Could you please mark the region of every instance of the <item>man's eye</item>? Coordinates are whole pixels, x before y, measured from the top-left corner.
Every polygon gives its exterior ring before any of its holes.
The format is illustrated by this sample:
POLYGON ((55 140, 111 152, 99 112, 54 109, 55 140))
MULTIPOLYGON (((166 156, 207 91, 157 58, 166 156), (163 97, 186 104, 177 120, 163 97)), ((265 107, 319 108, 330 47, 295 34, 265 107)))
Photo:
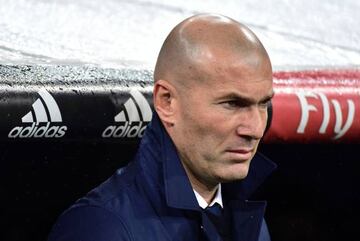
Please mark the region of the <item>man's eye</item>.
POLYGON ((265 109, 267 109, 269 107, 270 103, 270 101, 265 101, 267 102, 263 102, 259 104, 259 107, 265 109))
POLYGON ((229 106, 235 107, 239 104, 235 101, 228 101, 224 103, 229 106))
POLYGON ((225 101, 221 103, 225 108, 227 108, 231 109, 240 107, 242 105, 237 101, 233 101, 229 100, 231 101, 225 101))

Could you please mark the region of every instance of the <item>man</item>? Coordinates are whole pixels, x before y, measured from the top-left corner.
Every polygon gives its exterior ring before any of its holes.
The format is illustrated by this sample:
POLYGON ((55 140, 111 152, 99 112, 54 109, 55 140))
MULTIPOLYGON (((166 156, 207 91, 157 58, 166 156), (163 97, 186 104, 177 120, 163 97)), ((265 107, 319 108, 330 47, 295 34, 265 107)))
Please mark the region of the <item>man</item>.
POLYGON ((270 240, 263 217, 265 206, 264 202, 247 201, 256 188, 276 166, 259 154, 255 154, 260 140, 263 136, 267 121, 267 107, 273 95, 272 82, 272 67, 266 51, 255 35, 245 26, 229 18, 220 15, 202 14, 188 18, 175 27, 164 42, 158 58, 154 73, 154 87, 153 98, 156 112, 145 133, 134 161, 114 175, 75 204, 60 217, 49 236, 49 240, 86 240, 113 241, 132 240, 136 241, 195 240, 270 240))

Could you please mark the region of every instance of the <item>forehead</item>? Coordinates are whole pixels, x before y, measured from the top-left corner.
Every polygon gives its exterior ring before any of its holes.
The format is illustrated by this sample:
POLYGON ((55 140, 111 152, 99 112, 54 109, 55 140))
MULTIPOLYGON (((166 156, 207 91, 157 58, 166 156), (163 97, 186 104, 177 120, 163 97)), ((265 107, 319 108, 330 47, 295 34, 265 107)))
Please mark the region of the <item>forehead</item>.
POLYGON ((203 66, 202 87, 208 89, 202 93, 215 98, 231 94, 237 95, 251 99, 259 100, 267 96, 271 96, 273 92, 272 85, 272 71, 270 62, 264 61, 261 63, 250 64, 237 61, 225 63, 226 61, 218 63, 216 62, 203 66))

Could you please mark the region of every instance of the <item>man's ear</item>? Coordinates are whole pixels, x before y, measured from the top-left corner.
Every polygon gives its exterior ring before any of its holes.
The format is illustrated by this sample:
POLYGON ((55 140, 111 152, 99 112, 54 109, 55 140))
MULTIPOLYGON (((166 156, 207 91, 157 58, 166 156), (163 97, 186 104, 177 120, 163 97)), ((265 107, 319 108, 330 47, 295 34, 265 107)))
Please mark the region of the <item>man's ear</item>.
POLYGON ((167 125, 172 126, 174 125, 175 118, 176 102, 175 96, 176 94, 176 90, 172 84, 165 80, 157 80, 154 85, 153 95, 153 99, 154 107, 156 111, 163 123, 167 125))

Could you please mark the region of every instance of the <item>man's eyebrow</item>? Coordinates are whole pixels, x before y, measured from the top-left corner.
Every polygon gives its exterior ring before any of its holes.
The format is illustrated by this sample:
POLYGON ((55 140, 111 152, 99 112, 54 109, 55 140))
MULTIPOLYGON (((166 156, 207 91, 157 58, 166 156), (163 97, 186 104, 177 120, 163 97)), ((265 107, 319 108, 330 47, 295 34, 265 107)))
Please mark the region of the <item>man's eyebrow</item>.
POLYGON ((250 97, 242 96, 236 93, 231 93, 222 97, 221 99, 230 99, 243 103, 247 104, 262 103, 270 101, 273 97, 274 96, 274 92, 270 92, 272 93, 264 97, 258 101, 255 99, 250 97))
POLYGON ((266 96, 260 100, 260 103, 268 102, 269 101, 273 98, 275 93, 274 92, 270 92, 272 93, 266 96))

